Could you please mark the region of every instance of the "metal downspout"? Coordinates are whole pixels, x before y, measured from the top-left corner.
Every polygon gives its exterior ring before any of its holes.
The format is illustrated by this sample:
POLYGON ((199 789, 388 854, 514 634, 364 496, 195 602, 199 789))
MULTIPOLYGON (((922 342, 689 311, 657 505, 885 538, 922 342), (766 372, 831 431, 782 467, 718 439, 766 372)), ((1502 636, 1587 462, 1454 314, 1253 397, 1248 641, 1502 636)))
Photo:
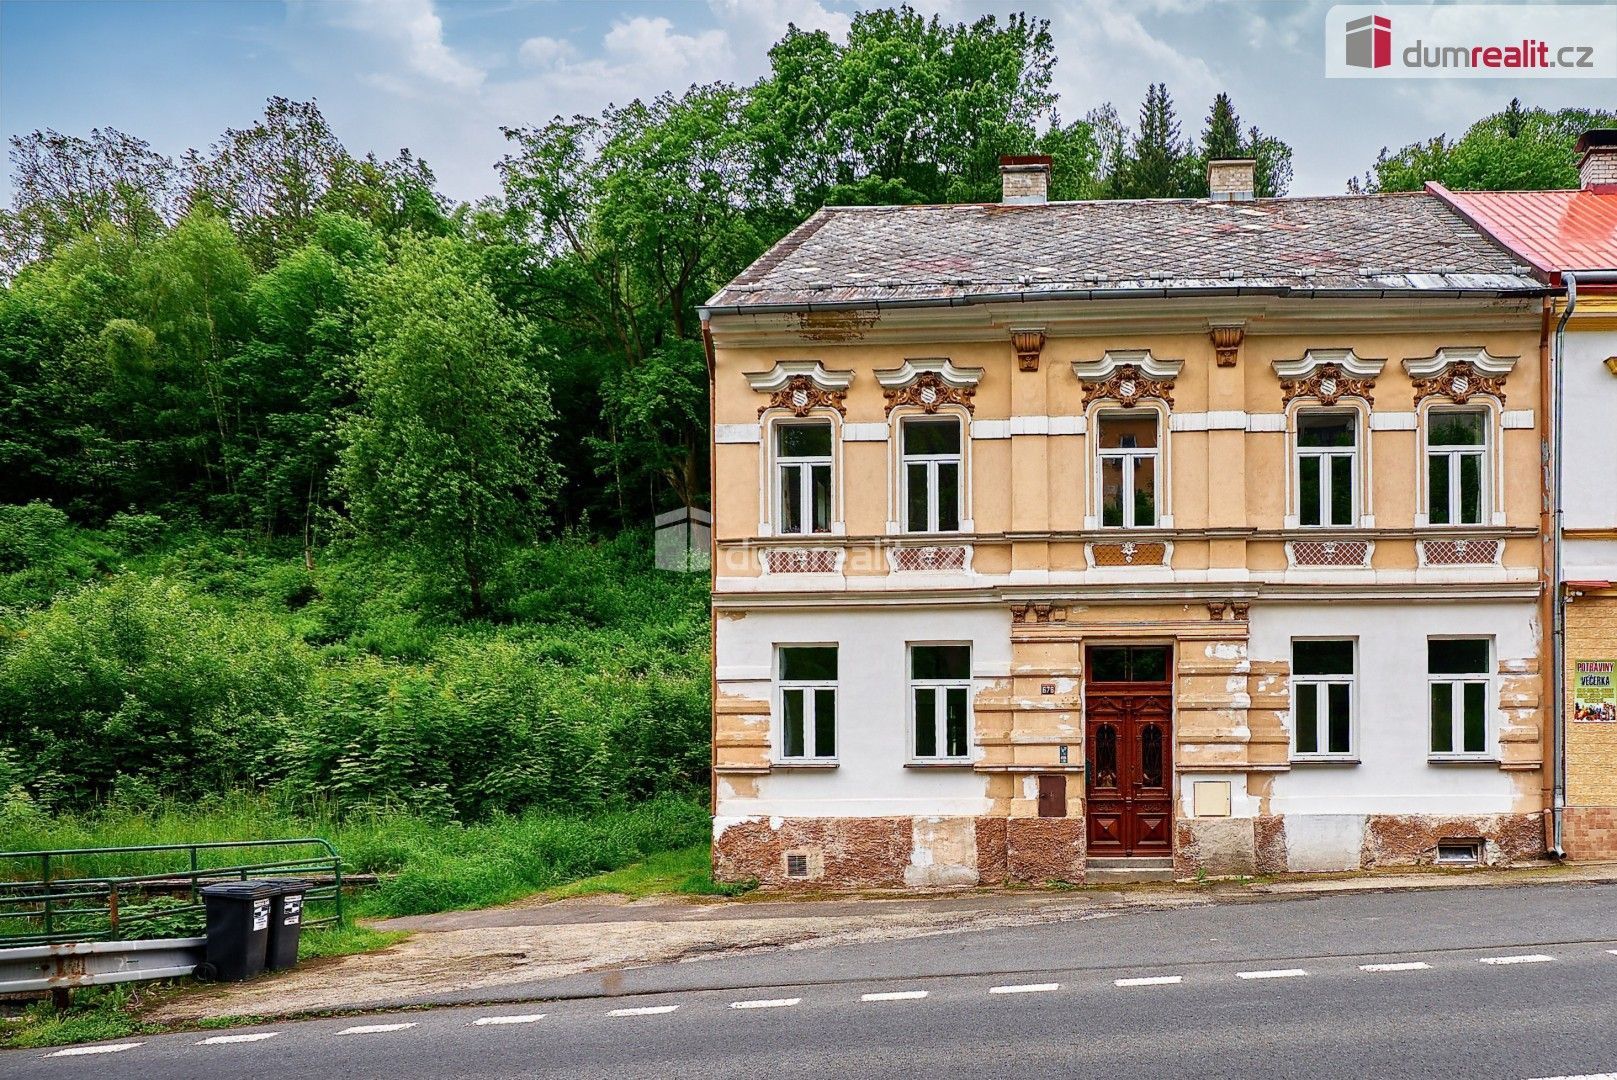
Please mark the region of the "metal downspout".
POLYGON ((1562 585, 1563 537, 1563 432, 1564 339, 1565 327, 1577 304, 1577 280, 1575 272, 1565 271, 1561 276, 1566 289, 1567 304, 1556 326, 1554 352, 1552 358, 1553 377, 1550 451, 1551 455, 1552 531, 1550 587, 1552 591, 1552 675, 1551 679, 1553 747, 1552 842, 1549 854, 1557 858, 1565 858, 1564 840, 1564 811, 1566 803, 1565 630, 1565 591, 1562 585))

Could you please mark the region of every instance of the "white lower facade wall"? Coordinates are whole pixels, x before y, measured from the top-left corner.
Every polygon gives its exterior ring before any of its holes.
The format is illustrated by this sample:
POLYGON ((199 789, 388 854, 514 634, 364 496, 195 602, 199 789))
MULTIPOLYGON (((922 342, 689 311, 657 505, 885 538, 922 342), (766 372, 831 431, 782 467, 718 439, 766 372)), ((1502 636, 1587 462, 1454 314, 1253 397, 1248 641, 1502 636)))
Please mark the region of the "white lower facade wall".
POLYGON ((831 769, 779 769, 756 779, 756 797, 739 799, 721 775, 716 793, 717 817, 864 817, 909 816, 974 817, 988 812, 987 778, 968 767, 905 768, 910 752, 907 646, 912 643, 971 644, 974 696, 1010 674, 1010 612, 1002 607, 961 607, 937 608, 845 608, 833 610, 752 610, 743 618, 718 618, 716 637, 716 673, 720 692, 771 702, 772 748, 778 711, 772 679, 777 646, 797 644, 834 644, 838 646, 838 765, 831 769))
POLYGON ((1501 705, 1500 664, 1519 666, 1537 656, 1540 645, 1538 607, 1533 601, 1424 603, 1265 603, 1252 606, 1249 655, 1253 661, 1289 661, 1293 637, 1352 638, 1357 642, 1355 764, 1294 763, 1289 771, 1273 775, 1266 807, 1253 797, 1238 802, 1231 812, 1283 816, 1286 869, 1301 872, 1358 869, 1362 864, 1367 828, 1373 817, 1390 815, 1480 819, 1522 813, 1517 780, 1495 762, 1437 763, 1429 761, 1429 704, 1425 646, 1429 637, 1490 637, 1495 671, 1490 705, 1491 757, 1498 758, 1500 732, 1512 719, 1501 705))

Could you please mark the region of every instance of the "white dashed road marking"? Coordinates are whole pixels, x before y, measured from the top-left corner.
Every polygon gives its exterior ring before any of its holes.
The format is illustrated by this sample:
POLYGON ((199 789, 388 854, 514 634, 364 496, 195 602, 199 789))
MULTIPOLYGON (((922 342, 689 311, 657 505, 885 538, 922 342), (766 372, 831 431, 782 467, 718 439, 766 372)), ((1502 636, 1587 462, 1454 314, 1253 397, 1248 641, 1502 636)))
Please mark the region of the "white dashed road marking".
POLYGON ((869 993, 862 995, 861 1000, 867 1002, 872 1002, 921 999, 927 997, 929 992, 922 990, 910 991, 889 992, 881 993, 869 993))
POLYGON ((801 998, 760 999, 732 1002, 729 1007, 733 1009, 763 1009, 787 1007, 794 1006, 800 1003, 801 998))
POLYGON ((1492 965, 1507 965, 1533 963, 1553 962, 1555 958, 1551 956, 1542 954, 1527 954, 1521 955, 1479 958, 1481 963, 1492 965))
POLYGON ((1022 984, 995 986, 989 989, 989 994, 1007 994, 1030 993, 1057 991, 1060 987, 1060 983, 1038 983, 1034 984, 1022 984))
POLYGON ((658 1015, 671 1013, 677 1009, 679 1005, 665 1005, 659 1006, 636 1007, 611 1010, 607 1015, 614 1017, 649 1015, 658 1015))
POLYGON ((1182 981, 1182 976, 1176 975, 1161 976, 1122 978, 1114 980, 1114 985, 1118 987, 1129 987, 1167 985, 1179 985, 1182 981))
POLYGON ((131 1043, 105 1044, 92 1046, 74 1047, 57 1051, 46 1056, 52 1057, 79 1056, 112 1053, 129 1050, 144 1044, 140 1042, 129 1042, 131 1043))
POLYGON ((1299 977, 1307 976, 1308 972, 1303 969, 1276 969, 1268 970, 1238 972, 1237 977, 1244 980, 1254 980, 1299 977))
POLYGON ((392 1032, 412 1028, 417 1025, 413 1022, 405 1022, 405 1023, 366 1025, 351 1027, 335 1033, 339 1035, 374 1034, 392 1032))
POLYGON ((260 1032, 240 1034, 213 1036, 199 1041, 196 1045, 214 1045, 256 1042, 275 1037, 278 1032, 260 1032))
POLYGON ((1572 1076, 1566 1076, 1546 1077, 1536 1078, 1536 1080, 1617 1080, 1617 1073, 1601 1073, 1599 1074, 1587 1074, 1572 1076))
POLYGON ((473 1022, 478 1026, 486 1026, 524 1024, 531 1023, 544 1019, 547 1014, 527 1014, 521 1015, 492 1016, 479 1018, 473 1022))
POLYGON ((1386 963, 1361 965, 1360 970, 1366 972, 1390 972, 1420 970, 1430 970, 1430 965, 1423 962, 1403 962, 1399 963, 1386 963))

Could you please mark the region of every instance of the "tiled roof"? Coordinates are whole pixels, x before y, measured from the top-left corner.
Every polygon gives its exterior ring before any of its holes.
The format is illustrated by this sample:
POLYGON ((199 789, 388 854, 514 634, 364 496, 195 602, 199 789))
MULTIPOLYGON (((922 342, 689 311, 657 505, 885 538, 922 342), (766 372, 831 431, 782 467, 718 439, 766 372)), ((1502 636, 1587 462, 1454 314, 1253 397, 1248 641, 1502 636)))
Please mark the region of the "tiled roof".
POLYGON ((1557 281, 1559 270, 1592 270, 1617 268, 1617 193, 1576 190, 1501 192, 1453 192, 1433 184, 1433 191, 1453 204, 1459 212, 1511 250, 1516 256, 1534 265, 1548 280, 1557 281))
POLYGON ((793 309, 915 303, 965 303, 995 299, 1233 293, 1375 294, 1386 291, 1541 291, 1518 260, 1482 236, 1433 194, 1417 192, 1380 195, 1292 198, 1248 201, 1160 200, 824 208, 802 224, 710 300, 709 310, 793 309))

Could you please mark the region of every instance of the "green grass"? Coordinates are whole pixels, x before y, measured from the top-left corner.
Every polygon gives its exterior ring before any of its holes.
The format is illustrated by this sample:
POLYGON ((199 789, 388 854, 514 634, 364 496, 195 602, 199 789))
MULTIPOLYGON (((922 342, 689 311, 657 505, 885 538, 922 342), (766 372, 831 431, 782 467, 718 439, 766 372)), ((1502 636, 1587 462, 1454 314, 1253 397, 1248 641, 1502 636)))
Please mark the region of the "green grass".
POLYGON ((0 1049, 38 1048, 122 1038, 155 1031, 157 1027, 140 1021, 129 1011, 141 993, 134 983, 100 988, 89 988, 73 991, 70 1009, 59 1014, 48 1000, 29 1005, 17 1020, 0 1023, 0 1049))
POLYGON ((614 894, 637 898, 666 894, 736 896, 755 888, 756 882, 732 883, 715 882, 711 876, 710 845, 704 843, 653 855, 644 860, 619 869, 576 881, 547 891, 546 896, 553 899, 590 895, 614 894))
MULTIPOLYGON (((154 812, 135 812, 106 808, 91 814, 0 813, 0 835, 11 850, 121 846, 251 838, 319 836, 329 839, 341 854, 347 871, 380 875, 382 883, 351 894, 346 911, 351 916, 398 916, 491 906, 705 842, 710 828, 707 808, 692 801, 666 797, 629 808, 575 816, 536 812, 495 818, 476 824, 437 821, 402 812, 337 819, 318 812, 298 812, 262 795, 237 793, 200 805, 165 804, 154 812)), ((67 862, 56 871, 91 876, 169 873, 187 866, 184 852, 83 857, 67 862)), ((0 862, 0 877, 24 878, 38 873, 35 861, 0 862)), ((240 851, 205 852, 202 866, 228 865, 243 857, 240 851)), ((695 854, 691 856, 688 891, 702 890, 695 854)))
POLYGON ((299 961, 351 955, 378 950, 396 943, 408 937, 407 933, 395 931, 379 931, 350 923, 346 925, 316 928, 303 933, 300 938, 298 953, 299 961))

